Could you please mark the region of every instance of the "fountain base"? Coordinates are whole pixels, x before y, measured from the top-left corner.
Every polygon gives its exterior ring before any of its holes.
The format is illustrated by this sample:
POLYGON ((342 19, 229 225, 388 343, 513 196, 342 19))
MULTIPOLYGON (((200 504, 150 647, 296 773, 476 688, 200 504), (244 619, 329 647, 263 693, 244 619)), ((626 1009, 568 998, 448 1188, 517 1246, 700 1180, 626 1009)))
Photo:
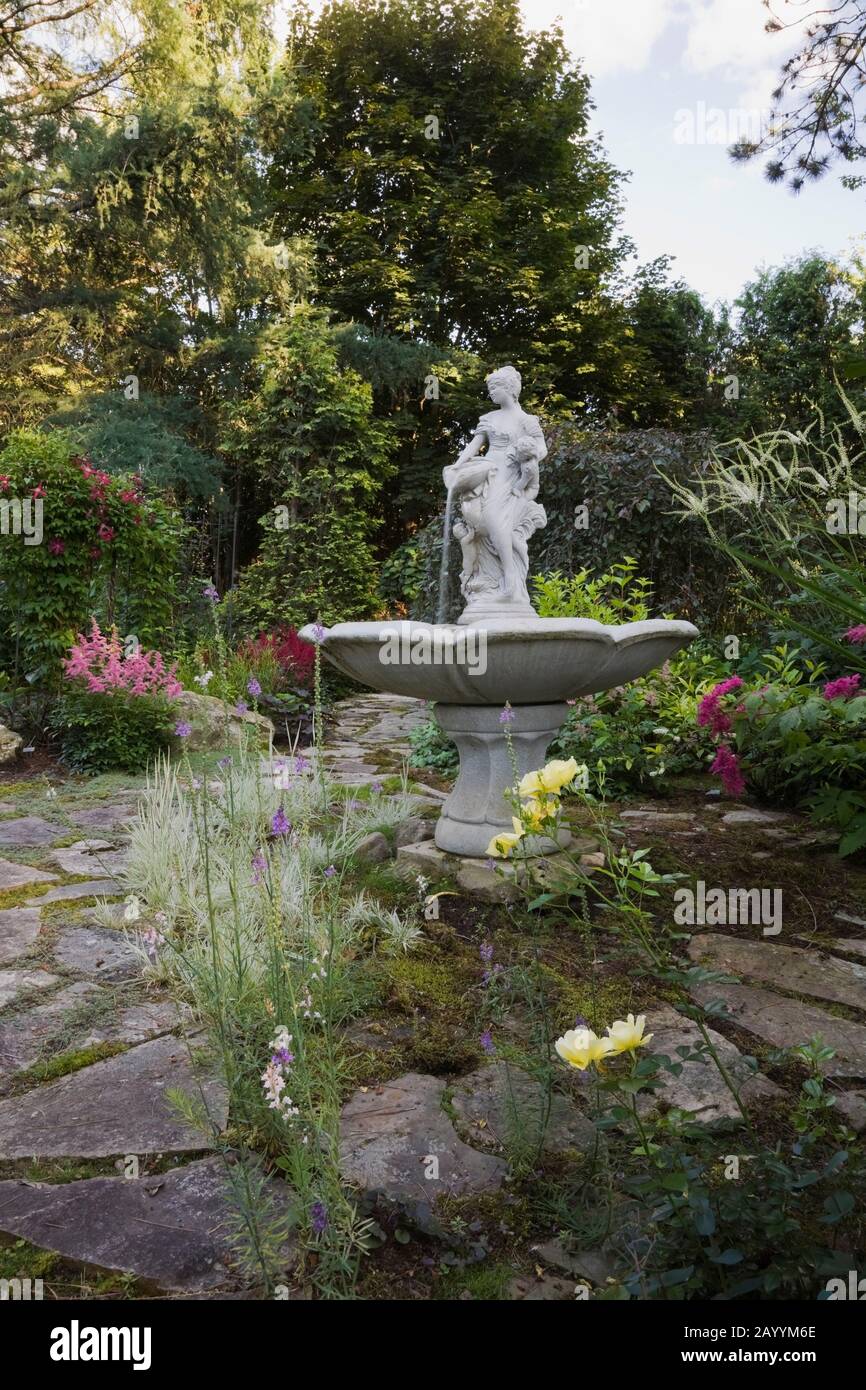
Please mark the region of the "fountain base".
MULTIPOLYGON (((457 745, 461 766, 455 786, 444 805, 434 839, 439 849, 468 857, 485 857, 492 837, 512 830, 513 807, 505 795, 514 785, 514 771, 498 706, 437 704, 434 713, 441 727, 457 745)), ((515 706, 509 728, 519 777, 545 765, 547 748, 569 712, 564 702, 515 706)), ((547 855, 565 848, 571 840, 570 831, 561 830, 556 840, 547 836, 530 836, 523 842, 530 855, 547 855)))

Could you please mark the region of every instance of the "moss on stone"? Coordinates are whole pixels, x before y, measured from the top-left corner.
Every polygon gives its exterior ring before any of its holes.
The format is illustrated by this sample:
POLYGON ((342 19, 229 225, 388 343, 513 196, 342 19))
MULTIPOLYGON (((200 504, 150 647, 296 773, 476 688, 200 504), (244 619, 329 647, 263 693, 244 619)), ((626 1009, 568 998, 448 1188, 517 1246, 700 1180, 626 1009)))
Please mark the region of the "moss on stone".
POLYGON ((50 1081, 75 1072, 94 1063, 119 1054, 127 1050, 127 1045, 122 1043, 102 1041, 80 1049, 63 1052, 47 1060, 38 1062, 29 1068, 18 1073, 15 1080, 15 1089, 26 1089, 30 1086, 50 1081))
POLYGON ((0 1279, 46 1279, 54 1269, 60 1259, 56 1253, 41 1249, 24 1239, 14 1238, 7 1244, 3 1243, 4 1237, 0 1234, 0 1279))

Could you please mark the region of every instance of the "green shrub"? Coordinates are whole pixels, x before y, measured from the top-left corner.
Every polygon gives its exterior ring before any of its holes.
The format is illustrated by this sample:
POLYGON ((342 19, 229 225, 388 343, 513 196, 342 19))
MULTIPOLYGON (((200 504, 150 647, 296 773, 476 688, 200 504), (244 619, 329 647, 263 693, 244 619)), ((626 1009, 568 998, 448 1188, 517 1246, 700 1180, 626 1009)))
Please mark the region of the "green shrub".
POLYGON ((540 618, 588 618, 610 625, 614 625, 646 620, 649 616, 652 590, 649 581, 637 575, 637 561, 627 555, 622 563, 616 563, 605 573, 595 576, 593 571, 586 568, 571 577, 565 577, 558 571, 536 576, 533 582, 533 602, 540 618))
POLYGON ((165 696, 135 696, 119 691, 92 693, 82 689, 70 689, 58 698, 51 714, 51 731, 62 743, 64 761, 77 771, 95 773, 116 769, 133 773, 143 771, 168 745, 175 726, 176 715, 171 701, 165 696))
POLYGON ((447 775, 456 771, 459 764, 459 755, 455 744, 444 732, 433 717, 424 723, 417 725, 410 730, 409 738, 411 749, 409 765, 413 767, 427 767, 447 775))

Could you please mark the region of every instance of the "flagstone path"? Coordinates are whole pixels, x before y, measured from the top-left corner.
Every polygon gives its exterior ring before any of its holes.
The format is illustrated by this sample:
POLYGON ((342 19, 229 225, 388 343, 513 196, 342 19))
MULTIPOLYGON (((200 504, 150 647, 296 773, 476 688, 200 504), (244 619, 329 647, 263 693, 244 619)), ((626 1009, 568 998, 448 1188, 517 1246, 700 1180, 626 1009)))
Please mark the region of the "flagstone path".
MULTIPOLYGON (((68 805, 20 793, 19 782, 0 808, 0 1237, 25 1239, 77 1265, 135 1275, 139 1289, 202 1298, 241 1289, 225 1214, 230 1177, 217 1143, 228 1122, 226 1091, 204 1056, 204 1042, 185 1008, 144 980, 133 930, 94 914, 92 900, 121 898, 124 842, 140 789, 131 787, 96 800, 77 784, 68 805), (185 1091, 206 1109, 211 1133, 191 1128, 166 1099, 172 1089, 185 1091)), ((696 1000, 724 999, 731 1012, 711 1035, 731 1075, 740 1079, 744 1103, 773 1104, 780 1087, 744 1064, 744 1052, 800 1043, 819 1033, 837 1052, 824 1066, 841 1114, 855 1130, 866 1125, 866 918, 848 907, 822 926, 821 946, 806 938, 745 937, 696 926, 685 953, 689 961, 736 977, 736 982, 694 985, 696 1000)), ((344 1175, 369 1203, 383 1197, 415 1219, 431 1189, 418 1171, 422 1159, 437 1154, 447 1191, 485 1193, 505 1181, 501 1081, 496 1062, 453 1083, 414 1072, 356 1092, 344 1108, 341 1152, 344 1175)), ((412 700, 374 694, 351 697, 335 708, 324 755, 333 779, 348 786, 371 784, 401 770, 412 725, 426 718, 425 708, 412 700)), ((796 820, 744 806, 735 811, 699 802, 693 810, 634 807, 621 817, 629 843, 673 843, 748 827, 755 860, 776 855, 800 833, 796 820)), ((712 1068, 690 1061, 660 1097, 708 1122, 736 1114, 730 1095, 712 1068)), ((547 1145, 586 1148, 594 1131, 578 1106, 561 1097, 547 1145)), ((667 1006, 660 1006, 648 1024, 665 1050, 696 1043, 696 1026, 667 1006)), ((429 850, 429 839, 397 848, 398 861, 437 880, 449 866, 429 850)), ((358 1021, 347 1033, 347 1045, 368 1052, 391 1044, 358 1021)), ((430 787, 424 817, 441 804, 443 793, 430 787)), ((530 1106, 536 1103, 531 1079, 516 1076, 530 1106)))

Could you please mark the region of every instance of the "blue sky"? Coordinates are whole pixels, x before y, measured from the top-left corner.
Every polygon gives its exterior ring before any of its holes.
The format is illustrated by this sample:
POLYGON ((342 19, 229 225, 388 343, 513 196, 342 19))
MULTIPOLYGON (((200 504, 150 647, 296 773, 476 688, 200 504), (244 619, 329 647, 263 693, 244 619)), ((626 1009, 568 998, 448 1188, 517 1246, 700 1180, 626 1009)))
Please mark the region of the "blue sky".
POLYGON ((760 164, 734 165, 723 143, 707 143, 707 134, 722 134, 738 121, 759 120, 769 107, 769 96, 791 41, 787 36, 768 36, 762 30, 767 14, 759 0, 520 0, 529 28, 544 28, 559 14, 569 47, 590 73, 596 110, 592 129, 602 132, 609 157, 616 167, 633 171, 625 190, 624 230, 634 239, 641 262, 665 254, 675 257, 674 270, 709 301, 733 298, 760 265, 775 265, 814 246, 832 257, 846 258, 866 231, 863 193, 845 191, 835 171, 794 197, 784 186, 766 183, 760 164), (683 113, 688 112, 696 134, 703 129, 704 143, 678 143, 674 132, 688 133, 683 113))

